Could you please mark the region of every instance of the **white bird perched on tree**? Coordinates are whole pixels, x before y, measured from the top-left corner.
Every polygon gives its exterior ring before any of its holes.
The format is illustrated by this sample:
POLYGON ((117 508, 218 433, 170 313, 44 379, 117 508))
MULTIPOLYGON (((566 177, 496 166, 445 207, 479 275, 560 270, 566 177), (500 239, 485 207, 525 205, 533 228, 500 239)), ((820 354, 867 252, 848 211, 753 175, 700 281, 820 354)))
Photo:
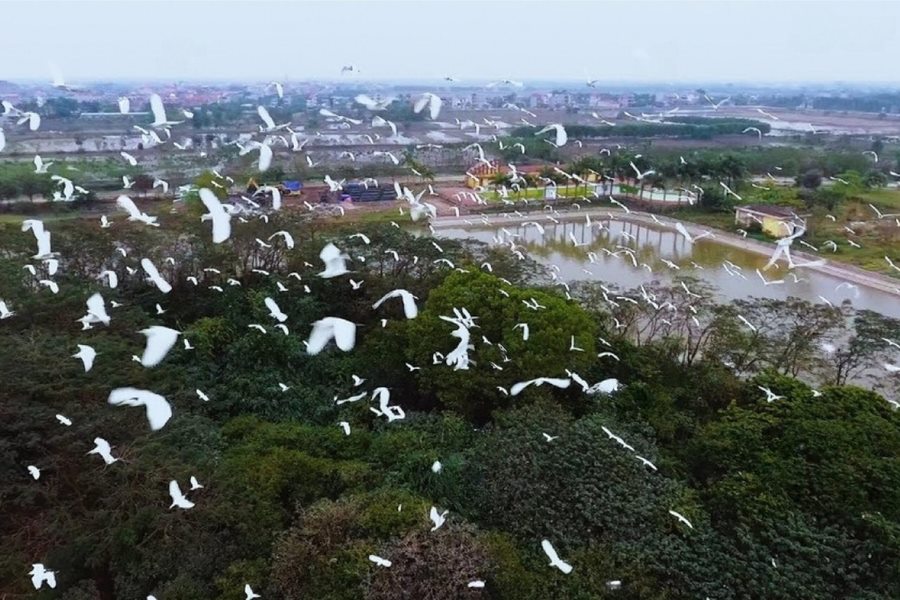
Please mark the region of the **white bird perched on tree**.
POLYGON ((535 379, 521 382, 514 384, 510 389, 510 396, 515 396, 517 395, 526 388, 531 385, 540 386, 546 383, 561 389, 569 388, 572 379, 564 378, 550 378, 540 377, 535 379))
POLYGON ((430 92, 426 92, 415 103, 413 110, 417 114, 423 110, 428 105, 430 117, 433 120, 437 119, 442 106, 442 99, 438 96, 430 92))
POLYGON ((355 345, 356 335, 356 324, 341 318, 333 317, 327 317, 313 323, 313 328, 310 334, 307 345, 307 353, 311 355, 318 354, 329 342, 333 338, 338 348, 346 352, 352 350, 355 345))
POLYGON ((172 286, 160 275, 158 270, 152 261, 146 257, 141 260, 141 265, 147 276, 147 281, 153 283, 162 293, 167 294, 172 290, 172 286))
POLYGON ((567 133, 563 125, 557 123, 555 124, 550 124, 535 133, 535 135, 539 135, 551 130, 555 130, 555 139, 554 143, 557 147, 561 147, 567 143, 568 139, 567 133))
POLYGON ((379 556, 372 554, 368 556, 368 560, 374 563, 379 566, 387 568, 392 565, 391 561, 383 558, 379 556))
POLYGON ((418 311, 415 301, 416 297, 406 290, 402 289, 396 289, 386 294, 373 304, 373 309, 379 308, 382 303, 389 299, 398 297, 402 299, 404 313, 407 319, 411 319, 416 318, 418 311))
POLYGON ((206 188, 201 188, 198 192, 201 201, 208 212, 201 216, 201 221, 211 220, 212 224, 212 237, 213 243, 222 243, 230 237, 231 231, 231 215, 225 208, 216 195, 210 190, 206 188))
POLYGON ((350 257, 342 253, 334 244, 329 243, 321 251, 319 257, 325 265, 325 270, 318 274, 321 278, 332 278, 349 273, 346 264, 350 257))
POLYGON ((396 98, 393 96, 380 100, 376 100, 365 94, 360 94, 355 97, 356 102, 364 106, 367 110, 378 111, 385 110, 390 104, 394 102, 396 98))
POLYGON ((172 416, 171 404, 162 396, 147 390, 129 387, 112 389, 108 398, 108 403, 115 406, 143 406, 151 429, 156 431, 162 428, 172 416))
POLYGON ((125 195, 119 195, 116 201, 116 205, 126 211, 129 215, 127 220, 132 221, 139 221, 152 226, 160 226, 156 223, 157 217, 147 215, 147 214, 139 210, 131 198, 125 195))
POLYGON ((265 305, 270 310, 269 316, 273 318, 282 323, 287 320, 288 317, 281 311, 278 305, 275 300, 270 297, 266 297, 264 300, 265 305))
POLYGON ((560 559, 556 551, 552 545, 548 540, 544 539, 541 543, 542 549, 550 560, 549 566, 556 567, 565 574, 570 574, 574 567, 560 559))
POLYGON ((98 454, 108 466, 122 459, 116 457, 114 458, 111 453, 112 446, 104 438, 96 437, 93 441, 95 445, 94 448, 87 453, 88 455, 93 454, 98 454))
POLYGON ((689 520, 679 513, 673 510, 668 510, 669 514, 673 516, 681 522, 693 530, 693 526, 689 520))
POLYGON ((430 531, 434 531, 440 528, 445 522, 445 518, 449 511, 444 511, 443 513, 439 513, 436 507, 432 506, 430 510, 429 517, 434 524, 430 531))
POLYGON ((97 354, 93 347, 86 345, 78 344, 78 352, 72 355, 73 358, 77 358, 81 360, 83 364, 85 372, 90 371, 93 365, 94 360, 97 354))
POLYGON ((40 589, 45 582, 50 588, 56 588, 56 571, 46 569, 44 565, 40 563, 36 563, 32 565, 32 569, 29 573, 31 576, 31 582, 35 589, 40 589))
POLYGON ((168 121, 163 101, 158 94, 154 93, 150 95, 150 106, 154 121, 150 124, 154 127, 167 127, 182 123, 182 121, 168 121))
POLYGON ((146 342, 144 351, 141 360, 141 364, 145 367, 154 367, 160 363, 175 344, 180 333, 179 331, 163 326, 151 326, 138 332, 146 336, 146 342))
POLYGON ((188 500, 181 490, 177 480, 171 480, 168 487, 170 496, 173 501, 169 507, 169 509, 177 507, 185 510, 195 507, 194 503, 188 500))

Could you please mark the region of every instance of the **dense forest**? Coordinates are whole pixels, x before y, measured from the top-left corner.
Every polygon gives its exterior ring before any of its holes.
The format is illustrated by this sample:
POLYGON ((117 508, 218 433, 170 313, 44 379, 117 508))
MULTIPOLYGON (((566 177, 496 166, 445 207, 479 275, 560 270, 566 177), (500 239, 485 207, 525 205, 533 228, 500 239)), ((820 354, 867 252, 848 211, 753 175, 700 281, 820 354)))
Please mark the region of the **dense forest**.
POLYGON ((0 388, 0 588, 5 598, 116 599, 244 599, 246 585, 264 598, 303 599, 698 599, 897 598, 900 575, 900 413, 879 393, 896 394, 896 380, 871 373, 894 353, 900 322, 862 310, 751 298, 723 306, 698 282, 613 291, 595 282, 565 288, 532 260, 517 260, 505 249, 407 232, 389 225, 357 227, 284 213, 238 222, 226 243, 212 244, 208 224, 183 213, 160 216, 160 228, 118 220, 106 229, 95 221, 47 222, 58 264, 33 259, 35 236, 16 224, 0 228, 0 296, 13 314, 0 321, 3 384, 0 388), (314 323, 329 316, 356 324, 356 347, 309 354, 304 344, 314 323), (172 418, 153 431, 142 408, 109 404, 110 391, 125 386, 153 391, 172 405, 172 418), (161 325, 179 331, 179 340, 157 367, 141 365, 145 328, 161 325), (325 279, 319 255, 329 242, 351 257, 349 274, 325 279), (28 570, 37 562, 56 572, 56 587, 34 592, 28 570), (111 317, 107 325, 82 318, 89 296, 101 294, 111 317), (414 319, 396 299, 372 306, 395 288, 415 295, 414 319), (146 257, 172 287, 167 294, 149 282, 141 264, 146 257), (170 507, 170 481, 177 481, 192 508, 170 507), (91 370, 73 356, 80 343, 97 350, 91 370), (98 437, 110 443, 111 465, 92 452, 98 437), (573 570, 550 566, 544 539, 573 570), (286 320, 274 320, 266 298, 274 299, 286 320), (542 385, 516 386, 536 378, 553 378, 542 385), (739 325, 738 315, 756 324, 753 331, 739 325))

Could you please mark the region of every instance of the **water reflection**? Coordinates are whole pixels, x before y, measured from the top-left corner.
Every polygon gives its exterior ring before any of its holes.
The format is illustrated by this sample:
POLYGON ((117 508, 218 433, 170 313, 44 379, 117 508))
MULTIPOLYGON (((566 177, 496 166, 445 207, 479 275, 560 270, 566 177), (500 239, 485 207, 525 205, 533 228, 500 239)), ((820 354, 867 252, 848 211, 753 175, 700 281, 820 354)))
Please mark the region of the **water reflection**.
POLYGON ((561 278, 568 280, 595 280, 613 284, 621 288, 630 288, 646 282, 666 280, 681 274, 691 275, 716 287, 722 301, 752 296, 782 299, 792 296, 819 303, 825 299, 837 305, 848 299, 857 308, 867 309, 900 319, 900 296, 864 287, 835 289, 843 281, 833 276, 799 268, 788 273, 785 266, 765 272, 766 279, 784 282, 765 286, 755 271, 765 265, 767 257, 708 239, 701 239, 692 244, 672 229, 662 225, 605 218, 592 219, 590 226, 584 218, 554 222, 539 214, 531 222, 510 222, 497 226, 448 227, 437 230, 439 235, 451 238, 472 238, 489 243, 511 238, 527 248, 528 254, 540 262, 559 266, 561 278), (629 255, 623 248, 633 251, 634 261, 629 255), (677 268, 667 266, 666 261, 671 261, 677 268), (538 222, 544 233, 536 226, 532 222, 538 222))

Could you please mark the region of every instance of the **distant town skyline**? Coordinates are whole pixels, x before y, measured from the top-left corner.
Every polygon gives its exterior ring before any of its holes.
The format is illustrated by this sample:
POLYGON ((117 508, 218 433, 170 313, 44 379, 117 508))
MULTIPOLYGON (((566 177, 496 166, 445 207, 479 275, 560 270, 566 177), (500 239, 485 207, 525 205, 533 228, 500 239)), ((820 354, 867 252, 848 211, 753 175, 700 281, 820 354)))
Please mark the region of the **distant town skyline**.
POLYGON ((726 1, 612 2, 462 0, 285 2, 131 1, 117 2, 81 1, 61 2, 29 0, 2 3, 5 26, 0 41, 0 79, 51 81, 54 64, 70 84, 83 80, 297 80, 312 79, 413 80, 442 82, 445 75, 461 80, 574 81, 788 83, 900 83, 893 61, 900 53, 900 3, 867 1, 845 2, 726 1), (342 75, 342 67, 351 65, 359 71, 342 75))

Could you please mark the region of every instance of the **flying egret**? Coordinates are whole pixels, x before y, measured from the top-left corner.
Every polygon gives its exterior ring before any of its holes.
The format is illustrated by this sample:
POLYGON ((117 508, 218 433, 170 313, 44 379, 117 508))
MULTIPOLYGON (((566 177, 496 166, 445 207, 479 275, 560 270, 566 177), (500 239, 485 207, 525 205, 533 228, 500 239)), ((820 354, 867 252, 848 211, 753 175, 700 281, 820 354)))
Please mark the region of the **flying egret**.
POLYGON ((678 520, 693 530, 693 526, 689 520, 679 513, 673 510, 668 510, 669 514, 673 516, 678 520))
POLYGON ((162 396, 146 390, 129 387, 121 387, 111 391, 108 398, 108 403, 117 406, 144 406, 151 430, 156 431, 162 428, 172 416, 171 404, 162 396))
POLYGON ((278 305, 275 300, 270 297, 266 297, 264 300, 265 305, 270 310, 269 316, 277 320, 282 323, 287 320, 288 317, 281 311, 278 305))
POLYGON ((97 353, 91 346, 81 344, 77 344, 79 351, 71 357, 81 359, 85 372, 90 371, 97 353))
POLYGON ((432 93, 426 92, 416 102, 413 109, 416 114, 422 111, 427 105, 429 108, 429 114, 431 119, 434 120, 438 118, 442 105, 442 99, 438 96, 432 93))
POLYGON ((146 258, 141 259, 141 265, 147 276, 147 281, 153 283, 162 293, 167 294, 172 290, 172 286, 164 279, 163 279, 153 262, 146 258))
POLYGON ((195 507, 194 503, 188 500, 182 492, 178 483, 176 480, 171 480, 168 487, 170 496, 173 501, 169 507, 169 509, 177 507, 185 510, 195 507))
POLYGON ((36 563, 32 565, 32 569, 29 573, 31 576, 31 581, 35 589, 40 589, 45 582, 50 588, 56 588, 56 571, 46 569, 44 565, 40 563, 36 563))
POLYGON ((327 317, 313 323, 313 327, 308 340, 307 353, 311 355, 319 354, 333 337, 338 348, 346 352, 352 350, 355 345, 356 335, 356 324, 341 318, 333 317, 327 317))
POLYGON ((350 257, 342 253, 334 244, 329 243, 321 251, 319 257, 325 265, 325 270, 318 274, 323 278, 332 278, 349 273, 346 264, 350 257))
POLYGON ((517 395, 526 388, 531 385, 540 386, 546 383, 561 389, 565 389, 569 387, 571 383, 571 379, 551 378, 540 377, 535 379, 521 382, 514 384, 510 389, 510 395, 515 396, 517 395))
POLYGON ((117 206, 129 213, 128 221, 139 221, 152 226, 158 226, 157 222, 157 217, 147 215, 147 214, 139 210, 131 198, 121 194, 116 201, 117 206))
POLYGON ((167 127, 181 123, 183 121, 169 121, 167 118, 165 108, 161 98, 158 94, 154 93, 150 97, 150 106, 154 121, 150 124, 154 127, 167 127))
POLYGON ((114 458, 111 453, 112 446, 104 438, 96 437, 93 441, 96 446, 86 454, 98 454, 108 466, 122 459, 116 457, 114 458))
POLYGON ((39 479, 41 475, 41 471, 36 466, 32 465, 28 465, 27 470, 34 480, 38 480, 39 479))
POLYGON ((153 367, 160 363, 175 344, 180 333, 179 331, 163 326, 151 326, 138 332, 146 336, 146 345, 141 360, 141 364, 145 367, 153 367))
POLYGON ((398 297, 402 299, 404 313, 407 319, 411 319, 416 318, 418 311, 415 301, 416 297, 406 290, 402 289, 396 289, 386 294, 373 304, 373 309, 379 308, 386 300, 398 297))
POLYGON ((565 574, 569 574, 574 568, 569 564, 560 559, 556 551, 552 545, 548 540, 544 539, 541 543, 542 549, 550 560, 549 565, 557 568, 565 574))
POLYGON ((535 135, 539 135, 551 130, 555 130, 555 145, 559 147, 563 146, 567 143, 568 139, 567 133, 563 125, 558 123, 554 124, 551 124, 536 132, 535 135))

